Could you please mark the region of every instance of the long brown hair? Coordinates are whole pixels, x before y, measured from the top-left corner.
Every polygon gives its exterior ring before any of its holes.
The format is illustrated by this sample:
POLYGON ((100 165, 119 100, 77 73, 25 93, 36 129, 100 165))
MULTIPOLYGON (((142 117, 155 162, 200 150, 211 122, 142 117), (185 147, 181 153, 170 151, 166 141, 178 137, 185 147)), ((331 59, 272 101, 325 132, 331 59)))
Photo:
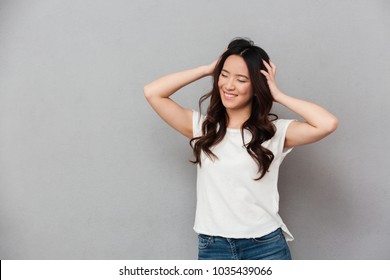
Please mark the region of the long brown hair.
POLYGON ((253 92, 251 114, 248 120, 244 122, 241 128, 241 135, 244 142, 244 129, 248 130, 252 136, 250 143, 243 143, 247 151, 257 164, 260 176, 256 180, 261 179, 267 172, 274 158, 273 152, 263 147, 262 143, 268 140, 274 136, 276 130, 271 121, 276 119, 276 115, 270 113, 273 103, 273 99, 271 94, 265 77, 261 74, 260 70, 267 70, 262 61, 263 60, 269 63, 269 57, 267 53, 259 47, 254 45, 253 42, 247 39, 239 38, 230 42, 227 49, 221 56, 215 68, 213 75, 213 87, 211 91, 200 98, 199 103, 199 109, 204 101, 210 98, 210 102, 205 119, 202 125, 202 136, 191 138, 190 142, 195 158, 192 162, 201 165, 201 155, 202 151, 210 158, 214 160, 218 158, 211 149, 214 146, 221 142, 226 133, 229 118, 225 108, 222 103, 218 85, 218 80, 226 59, 231 55, 238 55, 242 57, 247 65, 252 86, 253 92))

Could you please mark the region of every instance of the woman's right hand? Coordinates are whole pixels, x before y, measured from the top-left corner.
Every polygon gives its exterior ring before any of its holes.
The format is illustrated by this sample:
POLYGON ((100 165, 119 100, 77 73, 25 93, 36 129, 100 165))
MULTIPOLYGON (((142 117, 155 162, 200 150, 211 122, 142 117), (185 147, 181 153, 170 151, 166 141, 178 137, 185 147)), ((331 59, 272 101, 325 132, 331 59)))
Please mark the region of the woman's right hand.
POLYGON ((183 87, 206 76, 212 75, 217 61, 214 61, 213 63, 182 71, 166 75, 150 83, 144 87, 144 94, 148 102, 161 118, 176 130, 190 139, 193 137, 192 130, 192 115, 193 113, 191 109, 184 108, 171 99, 170 96, 183 87))
POLYGON ((205 66, 206 70, 207 76, 212 76, 214 73, 215 68, 219 60, 220 59, 217 59, 210 64, 205 66))

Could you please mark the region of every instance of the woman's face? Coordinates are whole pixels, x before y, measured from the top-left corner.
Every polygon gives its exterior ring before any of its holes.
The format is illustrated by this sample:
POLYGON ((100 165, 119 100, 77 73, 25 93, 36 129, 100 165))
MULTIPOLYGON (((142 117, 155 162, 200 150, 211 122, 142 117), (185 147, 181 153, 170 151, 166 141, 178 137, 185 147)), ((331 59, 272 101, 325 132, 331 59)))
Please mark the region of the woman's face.
POLYGON ((224 64, 218 80, 218 86, 222 102, 224 106, 227 110, 246 110, 251 109, 251 103, 253 92, 248 69, 246 64, 243 58, 237 55, 230 55, 226 60, 224 64))

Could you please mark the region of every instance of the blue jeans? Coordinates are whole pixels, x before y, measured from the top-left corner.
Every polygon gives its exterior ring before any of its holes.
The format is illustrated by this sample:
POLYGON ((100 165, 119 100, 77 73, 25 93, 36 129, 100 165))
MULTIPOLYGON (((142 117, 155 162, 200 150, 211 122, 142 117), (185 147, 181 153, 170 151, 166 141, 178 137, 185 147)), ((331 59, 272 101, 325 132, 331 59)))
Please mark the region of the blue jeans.
POLYGON ((275 231, 262 237, 257 238, 239 239, 210 236, 202 234, 198 234, 198 248, 199 246, 198 257, 199 260, 291 260, 291 256, 290 251, 281 229, 280 228, 275 231))

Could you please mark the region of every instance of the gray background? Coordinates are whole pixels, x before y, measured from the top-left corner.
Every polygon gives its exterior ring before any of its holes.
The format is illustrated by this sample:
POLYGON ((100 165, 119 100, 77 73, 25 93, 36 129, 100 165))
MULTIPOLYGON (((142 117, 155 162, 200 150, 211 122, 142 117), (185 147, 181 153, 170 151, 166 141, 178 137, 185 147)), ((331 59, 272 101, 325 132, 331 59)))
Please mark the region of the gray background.
MULTIPOLYGON (((390 35, 390 3, 384 0, 312 1, 248 1, 204 0, 200 1, 50 0, 1 0, 0 5, 0 259, 193 259, 197 257, 197 238, 192 229, 194 219, 196 168, 188 161, 193 158, 188 141, 161 121, 148 105, 143 96, 143 85, 164 74, 208 63, 218 57, 230 40, 237 36, 248 36, 268 52, 278 68, 278 82, 284 91, 293 96, 313 101, 327 108, 339 118, 340 126, 334 134, 318 143, 295 149, 286 159, 281 168, 280 188, 282 217, 296 238, 290 245, 294 259, 390 259, 389 185, 390 177, 389 143, 390 35)), ((188 108, 197 108, 198 98, 210 88, 211 80, 206 78, 184 89, 174 98, 188 108)), ((298 118, 277 104, 274 111, 282 118, 298 118)))

